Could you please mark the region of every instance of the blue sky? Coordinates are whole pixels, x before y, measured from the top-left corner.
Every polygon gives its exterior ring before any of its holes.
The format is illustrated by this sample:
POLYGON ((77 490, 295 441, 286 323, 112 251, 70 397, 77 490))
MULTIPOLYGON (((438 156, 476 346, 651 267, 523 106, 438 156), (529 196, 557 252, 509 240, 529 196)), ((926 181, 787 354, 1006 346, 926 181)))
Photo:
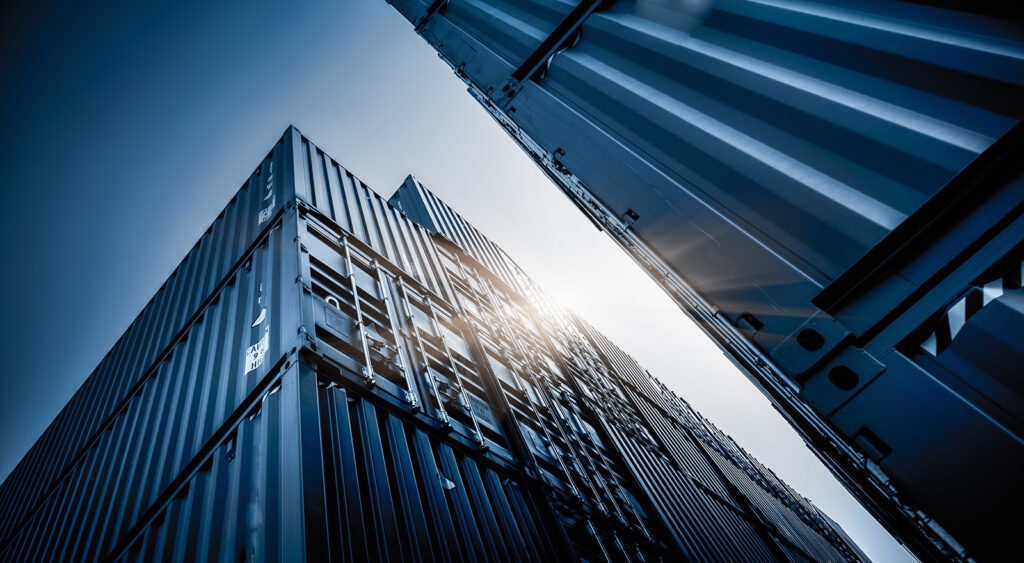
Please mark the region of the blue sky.
POLYGON ((273 142, 292 123, 376 190, 387 195, 411 172, 504 248, 549 292, 584 316, 797 489, 831 515, 877 561, 912 560, 833 479, 759 393, 614 244, 590 225, 468 96, 459 82, 399 14, 380 0, 335 0, 302 4, 255 2, 133 4, 97 3, 75 7, 38 2, 21 14, 5 14, 1 58, 0 106, 5 128, 0 163, 4 185, 0 242, 6 266, 0 280, 4 300, 0 408, 0 477, 5 477, 213 219, 273 142))

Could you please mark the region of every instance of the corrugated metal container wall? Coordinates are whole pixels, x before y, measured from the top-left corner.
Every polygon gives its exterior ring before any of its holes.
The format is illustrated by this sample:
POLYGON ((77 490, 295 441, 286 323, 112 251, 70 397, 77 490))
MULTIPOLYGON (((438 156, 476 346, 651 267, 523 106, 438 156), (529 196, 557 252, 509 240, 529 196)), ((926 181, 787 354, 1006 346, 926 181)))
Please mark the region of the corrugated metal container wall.
POLYGON ((306 558, 320 561, 451 560, 554 560, 560 557, 540 514, 515 478, 408 423, 397 413, 334 385, 330 378, 298 364, 283 375, 279 384, 265 394, 181 484, 159 509, 152 512, 148 526, 137 529, 111 558, 123 560, 296 561, 306 558), (303 504, 302 475, 322 472, 324 520, 314 524, 303 504), (323 456, 304 457, 298 437, 309 430, 323 456), (304 408, 315 417, 319 410, 319 423, 304 427, 299 414, 304 408), (307 459, 322 460, 323 467, 303 465, 307 459))
POLYGON ((297 166, 302 171, 296 175, 296 195, 321 212, 345 231, 352 235, 436 293, 448 300, 452 294, 442 274, 433 245, 421 226, 408 219, 381 196, 367 186, 303 136, 296 142, 297 166))
POLYGON ((546 561, 565 556, 556 550, 561 540, 551 536, 557 532, 534 505, 520 480, 479 456, 469 455, 448 442, 408 423, 390 409, 376 406, 367 400, 355 398, 340 387, 328 387, 321 392, 321 416, 331 493, 328 498, 331 553, 343 554, 345 560, 397 560, 406 557, 425 560, 506 561, 525 560, 546 561), (371 512, 363 523, 363 510, 368 501, 371 512))
MULTIPOLYGON (((986 497, 1024 498, 1015 469, 1024 465, 1024 398, 1012 369, 1024 356, 1020 299, 1024 142, 1024 28, 1017 22, 917 3, 783 0, 511 2, 498 0, 390 1, 469 85, 472 94, 586 214, 625 248, 762 388, 856 495, 894 532, 925 557, 998 553, 996 538, 1012 538, 1007 520, 960 509, 986 497)), ((967 11, 1011 14, 1012 7, 964 6, 967 11)))
POLYGON ((237 270, 240 261, 275 222, 284 202, 291 197, 290 163, 283 152, 284 140, 276 145, 185 258, 103 359, 99 365, 0 487, 0 507, 4 508, 0 521, 0 538, 6 538, 39 499, 68 468, 110 423, 111 412, 124 407, 128 396, 138 391, 144 375, 152 371, 154 363, 169 356, 173 343, 177 342, 212 298, 212 294, 230 272, 237 270))
POLYGON ((166 493, 104 558, 113 561, 301 561, 305 556, 305 527, 302 484, 301 422, 298 417, 302 394, 316 393, 316 379, 293 364, 246 402, 240 416, 230 422, 196 461, 168 488, 166 493))
MULTIPOLYGON (((785 507, 800 505, 792 489, 772 490, 761 484, 770 481, 762 466, 748 463, 746 453, 728 458, 745 462, 735 466, 729 481, 700 439, 722 451, 734 449, 732 442, 717 430, 705 431, 706 422, 642 368, 636 361, 578 316, 563 311, 509 259, 498 262, 510 266, 501 278, 522 291, 531 307, 534 327, 551 336, 552 352, 564 367, 566 376, 547 400, 560 404, 591 427, 586 435, 601 427, 625 463, 615 471, 627 471, 641 492, 630 493, 649 499, 660 525, 669 530, 675 545, 695 559, 729 557, 754 560, 764 558, 766 549, 776 557, 791 555, 798 560, 842 560, 848 557, 832 546, 844 544, 831 525, 814 513, 803 511, 799 516, 785 507), (709 520, 715 522, 708 528, 698 522, 709 520), (575 411, 577 402, 585 408, 575 411)), ((458 241, 469 257, 462 258, 465 263, 489 264, 494 257, 507 257, 502 250, 434 194, 410 176, 390 200, 446 240, 458 241)), ((465 282, 454 283, 459 303, 464 303, 465 282)), ((479 285, 491 276, 482 267, 474 277, 479 285)), ((586 460, 591 454, 583 447, 574 456, 586 460)), ((542 391, 547 387, 542 377, 532 381, 542 391)), ((515 365, 514 354, 506 354, 502 361, 515 365)), ((574 451, 572 439, 563 446, 574 451)))
MULTIPOLYGON (((162 345, 148 344, 166 333, 131 335, 102 362, 108 366, 143 350, 162 349, 115 403, 97 403, 84 415, 102 421, 69 437, 79 445, 49 481, 33 482, 21 466, 3 485, 25 505, 5 498, 1 560, 284 560, 588 560, 663 559, 677 546, 698 559, 859 560, 855 550, 826 523, 788 513, 767 495, 753 463, 735 453, 713 462, 697 440, 714 441, 716 451, 733 452, 725 437, 693 427, 704 423, 695 413, 674 418, 679 403, 621 350, 554 306, 504 252, 421 185, 392 199, 433 209, 441 222, 422 226, 401 214, 290 127, 260 171, 257 195, 247 194, 260 229, 246 245, 222 244, 228 258, 190 256, 174 278, 187 281, 200 263, 230 264, 222 279, 159 298, 170 312, 176 299, 196 310, 159 326, 182 324, 162 345), (600 339, 601 353, 587 339, 600 339)), ((120 385, 117 375, 98 369, 84 388, 120 385)), ((198 248, 215 246, 205 237, 198 248)))
POLYGON ((413 176, 408 176, 403 183, 388 200, 393 206, 431 232, 446 237, 513 287, 523 290, 520 284, 524 275, 518 265, 496 244, 484 236, 473 226, 464 220, 450 207, 423 187, 413 176))
MULTIPOLYGON (((540 553, 606 558, 610 552, 632 557, 656 548, 628 536, 640 533, 627 522, 639 491, 621 494, 616 500, 600 497, 602 488, 618 482, 625 470, 579 449, 553 410, 539 411, 536 402, 550 393, 529 376, 524 357, 509 351, 512 345, 542 353, 544 332, 530 322, 530 313, 514 304, 526 302, 512 286, 513 270, 505 267, 499 276, 458 247, 435 241, 305 139, 299 139, 297 161, 308 170, 305 188, 299 174, 301 274, 307 294, 303 317, 311 322, 303 328, 315 341, 305 361, 318 367, 328 385, 344 386, 349 405, 366 396, 382 403, 375 418, 366 414, 369 405, 343 414, 335 405, 331 421, 323 420, 322 428, 336 428, 342 444, 325 443, 325 455, 344 465, 346 459, 361 460, 371 470, 354 481, 326 470, 326 480, 343 493, 341 501, 330 494, 328 504, 345 502, 346 508, 326 508, 339 523, 330 526, 358 527, 355 545, 331 550, 378 556, 437 550, 429 538, 463 529, 450 543, 468 558, 534 558, 540 553), (390 454, 409 450, 408 441, 434 442, 438 459, 447 464, 444 475, 460 471, 448 459, 453 451, 476 452, 466 458, 467 481, 438 476, 449 497, 451 516, 434 513, 441 505, 417 506, 410 479, 432 490, 434 473, 407 470, 425 463, 390 454), (490 499, 474 494, 476 465, 506 466, 504 482, 522 470, 526 459, 526 473, 540 479, 552 496, 536 504, 539 483, 520 483, 502 493, 490 486, 490 499), (596 527, 589 512, 610 501, 620 522, 606 530, 596 527), (411 410, 417 427, 401 439, 395 414, 411 410), (402 250, 420 247, 421 274, 408 276, 416 261, 402 250), (345 429, 356 424, 367 433, 347 446, 345 429), (360 500, 373 508, 363 521, 349 513, 360 500), (510 368, 502 384, 489 368, 499 363, 510 368), (548 539, 534 535, 516 537, 530 530, 561 530, 548 539), (435 533, 423 536, 421 512, 431 514, 427 524, 435 533), (580 462, 600 475, 586 476, 580 462), (583 512, 569 507, 581 502, 587 507, 583 512), (401 508, 388 500, 404 498, 401 508), (468 502, 475 516, 459 506, 468 502), (507 332, 493 333, 495 322, 507 332), (380 441, 386 458, 377 456, 380 441)), ((502 252, 437 199, 432 206, 470 241, 471 251, 499 268, 515 265, 502 252)))
MULTIPOLYGON (((4 560, 93 560, 107 552, 161 494, 253 391, 262 385, 264 377, 296 345, 299 303, 296 276, 299 258, 293 248, 295 213, 278 220, 245 261, 178 336, 154 366, 145 372, 131 392, 113 411, 107 411, 103 424, 44 490, 21 510, 5 507, 4 515, 21 515, 10 520, 14 536, 4 537, 4 560)), ((14 474, 5 482, 18 485, 14 474)))
POLYGON ((740 449, 725 459, 717 452, 731 450, 732 441, 709 422, 699 416, 684 402, 669 392, 629 356, 599 332, 577 317, 576 322, 583 324, 591 341, 600 349, 602 355, 616 366, 614 372, 623 382, 635 388, 639 383, 646 392, 631 394, 632 404, 668 455, 687 478, 696 482, 703 489, 740 512, 745 508, 767 522, 772 532, 782 536, 813 560, 835 560, 843 558, 828 541, 819 536, 834 534, 831 524, 820 518, 816 512, 796 513, 786 507, 799 506, 797 494, 787 487, 769 487, 768 482, 775 476, 740 449))

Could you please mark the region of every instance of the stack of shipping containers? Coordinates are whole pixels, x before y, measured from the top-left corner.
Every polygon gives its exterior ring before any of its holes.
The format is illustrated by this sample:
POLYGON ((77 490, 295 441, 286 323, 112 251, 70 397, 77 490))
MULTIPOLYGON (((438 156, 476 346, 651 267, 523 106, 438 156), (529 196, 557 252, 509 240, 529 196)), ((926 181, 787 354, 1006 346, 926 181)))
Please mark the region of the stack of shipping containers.
POLYGON ((691 3, 660 0, 447 0, 389 0, 469 86, 469 91, 584 213, 621 245, 725 351, 795 426, 815 452, 882 523, 924 559, 995 557, 1015 550, 1016 520, 991 505, 1019 506, 1024 499, 1024 394, 1020 376, 1024 352, 1024 296, 1021 289, 1024 194, 1021 118, 1024 114, 1024 32, 1015 3, 845 1, 841 0, 717 0, 691 3))
POLYGON ((286 561, 441 560, 721 560, 856 561, 864 558, 837 526, 671 393, 592 327, 552 304, 507 255, 410 177, 388 203, 291 127, 0 488, 0 559, 7 561, 150 560, 286 561))

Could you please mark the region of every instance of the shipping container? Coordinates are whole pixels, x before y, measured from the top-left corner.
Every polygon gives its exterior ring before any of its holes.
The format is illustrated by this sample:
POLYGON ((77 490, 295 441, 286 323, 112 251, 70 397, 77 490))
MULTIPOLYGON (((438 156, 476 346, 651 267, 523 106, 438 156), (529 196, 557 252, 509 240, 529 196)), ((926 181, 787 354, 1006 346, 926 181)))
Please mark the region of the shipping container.
POLYGON ((923 559, 987 557, 1012 549, 1014 521, 988 508, 997 501, 1017 506, 1024 500, 1019 474, 1024 465, 1024 393, 1019 381, 1024 350, 1021 286, 1024 192, 1021 118, 1024 113, 1024 29, 1011 3, 849 1, 845 0, 717 0, 691 3, 660 0, 450 0, 444 1, 388 0, 453 69, 478 101, 577 206, 645 269, 776 405, 835 474, 889 530, 923 559))
POLYGON ((411 176, 389 201, 376 193, 291 127, 243 187, 0 489, 0 561, 286 561, 446 560, 460 561, 663 560, 682 555, 691 560, 861 561, 867 559, 833 522, 779 481, 592 327, 554 304, 502 250, 411 176))
MULTIPOLYGON (((14 526, 76 461, 76 456, 94 445, 97 437, 109 428, 116 413, 124 411, 147 383, 161 379, 157 373, 163 364, 172 362, 180 341, 187 340, 193 325, 200 323, 206 309, 226 306, 217 303, 227 291, 235 307, 229 314, 244 314, 240 308, 253 307, 247 300, 255 290, 228 286, 260 284, 260 279, 244 277, 251 272, 253 256, 259 246, 274 243, 276 251, 261 255, 264 260, 283 260, 282 240, 270 240, 270 232, 280 226, 282 204, 290 199, 292 182, 284 168, 287 161, 280 143, 275 146, 102 360, 98 366, 0 487, 0 504, 6 507, 0 518, 0 536, 6 537, 14 526)), ((218 334, 211 346, 219 346, 237 335, 218 334)), ((213 349, 203 349, 203 358, 213 358, 213 349)))
MULTIPOLYGON (((555 395, 566 400, 594 438, 600 428, 616 447, 626 470, 651 503, 667 533, 675 534, 676 548, 693 560, 807 559, 825 561, 845 558, 868 559, 812 505, 787 486, 647 372, 637 362, 580 317, 557 306, 504 251, 413 177, 409 177, 389 201, 468 256, 462 259, 478 264, 477 285, 491 278, 483 264, 523 295, 540 313, 531 316, 554 335, 555 357, 562 355, 562 368, 569 376, 555 395), (726 451, 732 471, 746 472, 743 478, 733 476, 743 489, 728 484, 711 451, 726 451), (775 512, 766 512, 752 501, 752 494, 775 512), (804 543, 791 552, 793 541, 804 543), (690 527, 687 533, 672 526, 690 527), (721 521, 733 522, 720 529, 721 521)), ((520 317, 528 327, 534 324, 528 317, 520 317)), ((469 301, 457 290, 460 303, 469 301)), ((470 306, 470 312, 484 309, 470 306)))

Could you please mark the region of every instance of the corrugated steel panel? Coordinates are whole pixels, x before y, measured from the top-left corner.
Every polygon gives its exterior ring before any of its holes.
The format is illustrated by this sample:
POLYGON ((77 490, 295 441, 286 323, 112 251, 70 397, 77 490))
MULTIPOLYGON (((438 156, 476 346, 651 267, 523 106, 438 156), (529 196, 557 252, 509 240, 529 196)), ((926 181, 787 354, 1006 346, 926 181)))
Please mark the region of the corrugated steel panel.
POLYGON ((360 561, 401 559, 444 560, 546 561, 566 556, 555 549, 562 541, 549 535, 558 533, 539 508, 527 484, 514 471, 498 468, 452 442, 409 424, 390 409, 378 407, 368 400, 355 397, 338 386, 322 389, 320 409, 327 465, 329 528, 332 539, 331 559, 360 561))
POLYGON ((756 484, 738 467, 730 462, 713 450, 708 455, 731 483, 751 502, 759 516, 765 520, 774 530, 800 549, 812 560, 837 560, 842 556, 829 544, 821 540, 818 534, 809 532, 805 523, 778 499, 756 484))
POLYGON ((116 557, 125 560, 283 560, 354 561, 377 560, 556 560, 567 555, 554 550, 560 540, 547 537, 558 528, 548 528, 536 501, 516 474, 482 462, 453 444, 414 426, 390 409, 354 396, 304 366, 297 366, 284 375, 281 385, 264 397, 214 450, 155 514, 148 526, 137 531, 116 557), (308 548, 294 475, 303 472, 317 472, 326 488, 324 529, 316 531, 323 543, 316 552, 308 548), (303 466, 303 457, 295 442, 300 431, 299 410, 308 407, 319 420, 316 445, 322 448, 322 467, 303 466), (302 397, 313 383, 316 403, 302 404, 302 397))
POLYGON ((1003 518, 978 518, 960 508, 975 499, 1009 495, 1024 500, 1015 468, 1024 464, 1024 401, 1011 366, 1024 354, 1019 307, 1021 223, 1024 74, 1024 26, 996 18, 1012 11, 994 6, 965 7, 972 14, 912 3, 850 2, 843 0, 723 0, 683 4, 654 0, 582 1, 566 4, 455 0, 431 3, 391 1, 453 68, 480 102, 580 208, 640 263, 778 406, 845 483, 890 529, 925 557, 999 553, 995 538, 1013 537, 1003 518))
MULTIPOLYGON (((14 560, 92 560, 106 551, 162 491, 276 363, 296 342, 298 291, 294 282, 297 260, 290 232, 278 220, 268 235, 162 357, 142 378, 115 411, 106 413, 105 422, 76 455, 70 455, 66 466, 53 480, 22 505, 3 505, 14 536, 4 537, 4 554, 21 553, 22 545, 50 551, 26 551, 14 560), (249 347, 265 344, 258 358, 250 357, 249 347)), ((6 481, 12 488, 33 486, 13 476, 6 481)))
POLYGON ((110 412, 124 402, 126 395, 137 387, 141 376, 151 370, 154 361, 168 355, 171 343, 180 338, 188 323, 209 300, 214 290, 271 223, 274 215, 289 197, 291 184, 282 142, 277 144, 167 280, 109 352, 0 488, 0 506, 17 507, 0 517, 0 538, 6 537, 24 510, 29 509, 41 493, 49 488, 55 479, 66 471, 68 462, 77 456, 102 425, 107 424, 110 412))
POLYGON ((429 231, 444 236, 500 277, 504 281, 518 288, 521 279, 525 277, 518 265, 497 245, 486 237, 444 202, 433 196, 414 176, 409 176, 390 198, 389 202, 429 231))
POLYGON ((767 561, 777 559, 773 550, 759 534, 756 528, 739 515, 737 510, 704 493, 685 478, 680 472, 645 449, 637 447, 626 437, 612 429, 611 435, 629 462, 629 466, 650 497, 655 509, 672 534, 688 560, 705 561, 767 561))
MULTIPOLYGON (((160 306, 172 311, 175 301, 196 308, 130 387, 101 367, 83 389, 105 386, 124 397, 119 402, 94 402, 82 418, 101 422, 45 436, 37 448, 61 464, 46 480, 28 479, 26 466, 42 463, 30 455, 4 484, 2 560, 523 560, 658 560, 681 548, 699 560, 783 558, 858 559, 856 552, 821 517, 789 515, 767 491, 762 467, 746 459, 732 443, 667 392, 627 355, 580 320, 556 307, 507 255, 434 195, 413 181, 391 201, 420 211, 407 216, 367 188, 291 127, 256 177, 278 174, 296 185, 261 186, 256 220, 262 232, 241 231, 233 240, 255 237, 235 259, 190 257, 178 271, 221 271, 189 265, 210 262, 232 265, 216 284, 201 276, 187 289, 170 280, 160 306), (722 456, 715 465, 698 443, 709 442, 722 456)), ((151 349, 163 333, 147 327, 111 351, 103 367, 151 349)), ((238 247, 224 242, 221 250, 231 257, 238 247)))
POLYGON ((668 411, 670 407, 665 401, 658 382, 630 356, 601 333, 577 316, 574 320, 585 327, 587 336, 601 352, 607 362, 611 363, 615 372, 623 382, 629 385, 637 392, 663 410, 668 411))
MULTIPOLYGON (((782 495, 784 506, 800 505, 792 489, 772 488, 773 475, 735 447, 732 441, 664 387, 628 355, 578 316, 560 310, 515 266, 502 279, 525 292, 535 324, 552 337, 551 343, 568 376, 556 394, 548 399, 572 410, 577 400, 584 408, 574 413, 592 427, 606 431, 623 460, 614 462, 620 472, 629 472, 642 492, 633 492, 649 499, 662 525, 683 527, 672 529, 677 546, 686 551, 695 549, 696 558, 712 556, 697 546, 708 539, 698 528, 682 531, 698 513, 691 503, 726 508, 774 539, 792 544, 772 552, 778 557, 785 553, 803 554, 797 560, 841 560, 847 557, 832 545, 843 545, 831 524, 814 512, 789 513, 795 520, 759 521, 760 515, 749 511, 758 503, 747 495, 774 498, 774 494, 782 495), (700 442, 712 443, 716 449, 736 452, 730 459, 741 461, 727 478, 700 442), (793 541, 794 535, 808 533, 816 538, 793 541), (744 478, 744 486, 738 489, 732 480, 744 478), (650 483, 648 479, 660 479, 659 484, 650 483), (690 502, 679 501, 696 494, 690 502)), ((472 258, 463 258, 467 263, 488 264, 491 247, 501 250, 436 196, 410 177, 390 200, 446 240, 456 241, 472 258)), ((466 303, 465 295, 491 277, 477 270, 476 281, 453 282, 459 303, 466 303)), ((732 556, 758 559, 758 547, 734 546, 732 556)), ((467 315, 494 315, 482 304, 465 311, 467 315)), ((503 360, 514 366, 514 354, 507 354, 503 360)), ((587 452, 578 452, 579 457, 587 457, 587 452)))
POLYGON ((833 533, 830 525, 815 513, 796 514, 786 506, 799 503, 791 489, 785 488, 785 503, 773 495, 783 493, 783 487, 774 488, 768 483, 776 480, 775 476, 740 449, 728 461, 705 444, 712 444, 716 449, 731 450, 732 441, 711 424, 691 411, 690 407, 662 389, 635 361, 593 328, 588 326, 588 334, 599 346, 603 355, 616 364, 615 373, 631 384, 642 373, 646 375, 645 392, 633 395, 632 405, 677 467, 706 493, 739 512, 743 506, 753 506, 756 513, 751 517, 764 519, 771 533, 782 536, 802 554, 798 560, 844 560, 844 556, 821 536, 833 533), (735 463, 739 459, 746 463, 735 463))
POLYGON ((308 491, 321 470, 317 442, 319 437, 308 419, 303 420, 303 407, 316 400, 317 384, 316 375, 294 363, 272 375, 259 392, 249 397, 203 449, 105 559, 124 561, 290 561, 315 560, 317 542, 308 540, 322 536, 324 530, 306 518, 308 491))
POLYGON ((297 155, 297 166, 303 173, 297 174, 295 190, 298 197, 325 215, 345 232, 349 233, 439 295, 448 298, 450 294, 440 270, 438 259, 428 236, 421 226, 408 219, 384 198, 368 187, 306 138, 299 136, 295 144, 297 155))

